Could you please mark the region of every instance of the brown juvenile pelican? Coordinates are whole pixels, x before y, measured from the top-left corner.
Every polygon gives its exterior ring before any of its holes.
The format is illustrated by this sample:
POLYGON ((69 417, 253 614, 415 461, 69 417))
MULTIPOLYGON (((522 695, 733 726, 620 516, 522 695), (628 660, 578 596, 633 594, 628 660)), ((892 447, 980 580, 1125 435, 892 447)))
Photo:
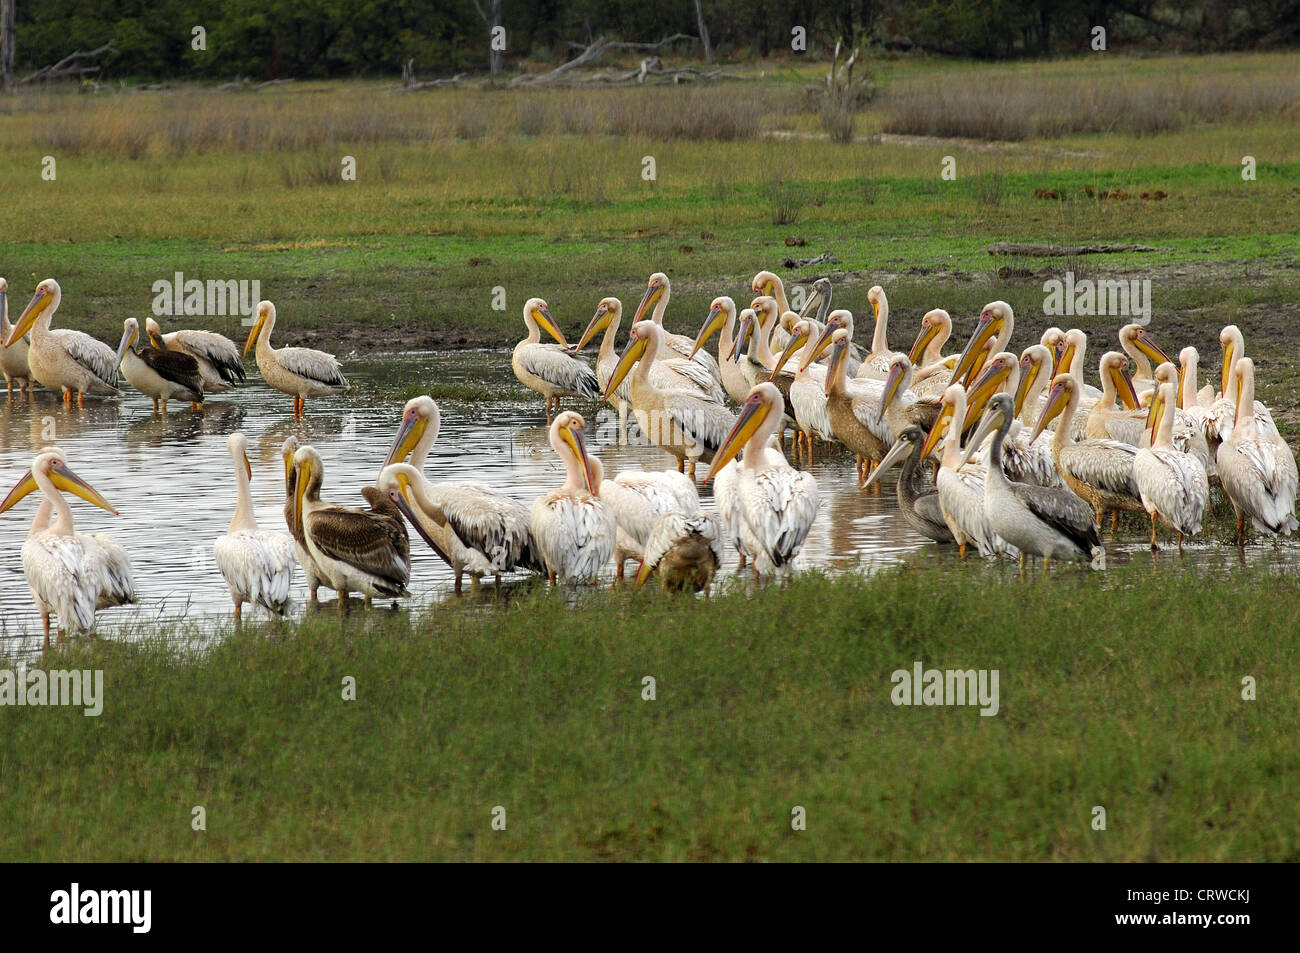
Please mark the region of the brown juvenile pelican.
POLYGON ((140 336, 139 324, 135 318, 127 318, 124 323, 124 332, 116 355, 124 378, 139 391, 152 399, 154 412, 166 413, 168 399, 182 399, 190 401, 192 406, 201 406, 203 398, 201 378, 197 361, 184 352, 161 350, 150 345, 137 350, 132 346, 140 336))
POLYGON ((645 546, 643 562, 637 576, 637 587, 642 586, 651 574, 658 574, 662 589, 710 593, 712 580, 721 563, 722 551, 722 536, 717 520, 701 512, 690 514, 675 512, 660 516, 652 527, 645 546))
POLYGON ((846 328, 837 328, 832 334, 832 352, 826 378, 827 414, 835 437, 858 456, 860 465, 858 476, 860 488, 874 464, 882 460, 891 444, 892 435, 887 425, 879 419, 876 412, 883 390, 883 382, 847 377, 847 351, 850 335, 846 328))
POLYGON ((146 332, 154 347, 160 350, 179 351, 189 355, 197 360, 204 393, 215 393, 228 391, 246 379, 238 346, 232 341, 219 333, 198 329, 182 329, 164 334, 156 320, 150 316, 146 321, 146 332))

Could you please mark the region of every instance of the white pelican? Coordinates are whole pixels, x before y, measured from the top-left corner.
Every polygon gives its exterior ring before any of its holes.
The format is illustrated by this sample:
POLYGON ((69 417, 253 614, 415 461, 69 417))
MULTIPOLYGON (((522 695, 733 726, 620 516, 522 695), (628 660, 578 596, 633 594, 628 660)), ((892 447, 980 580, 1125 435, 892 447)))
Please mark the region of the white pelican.
POLYGON ((318 496, 323 478, 323 463, 313 446, 302 446, 294 453, 295 487, 295 522, 302 527, 303 540, 322 582, 337 592, 339 609, 344 609, 349 592, 361 592, 368 606, 374 597, 400 597, 408 595, 409 565, 409 538, 400 513, 386 495, 373 486, 363 487, 361 493, 371 506, 367 509, 325 503, 318 496))
MULTIPOLYGON (((1171 438, 1173 446, 1177 451, 1189 453, 1195 457, 1211 478, 1217 476, 1213 456, 1210 452, 1202 425, 1202 418, 1188 412, 1177 406, 1177 398, 1172 412, 1173 416, 1171 438)), ((1157 387, 1166 383, 1174 384, 1176 398, 1181 389, 1181 373, 1172 363, 1166 362, 1156 366, 1154 377, 1157 387)), ((1144 443, 1149 444, 1154 432, 1148 433, 1144 430, 1144 443)), ((1147 431, 1155 426, 1157 422, 1154 418, 1148 424, 1147 431)))
POLYGON ((65 455, 58 448, 47 447, 34 458, 31 469, 20 479, 0 505, 1 514, 37 488, 45 495, 21 552, 24 572, 34 601, 42 617, 46 645, 48 649, 51 614, 58 616, 60 638, 66 631, 77 635, 93 630, 96 610, 136 602, 130 561, 124 549, 107 534, 75 533, 72 512, 60 492, 69 492, 116 515, 117 511, 96 491, 68 468, 65 455), (51 511, 57 518, 49 524, 51 511))
POLYGON ((700 510, 699 498, 693 482, 684 474, 673 471, 624 470, 612 479, 604 479, 603 467, 597 458, 589 456, 588 461, 593 470, 592 481, 601 501, 614 513, 617 527, 615 547, 613 555, 617 578, 623 579, 626 560, 643 560, 648 537, 656 521, 662 516, 672 513, 690 516, 700 510))
POLYGON ((963 383, 972 382, 980 375, 985 356, 1004 351, 1014 330, 1015 321, 1013 308, 1004 301, 998 300, 987 304, 981 309, 976 328, 959 358, 950 379, 951 383, 963 383))
POLYGON ((794 324, 789 342, 777 361, 772 374, 773 379, 797 352, 801 355, 793 380, 789 386, 789 404, 794 413, 797 426, 796 436, 802 438, 807 452, 808 464, 812 464, 814 436, 828 443, 835 439, 828 411, 825 387, 827 367, 810 363, 818 334, 812 321, 803 319, 794 324))
POLYGON ((952 382, 952 372, 960 355, 950 355, 946 357, 942 354, 942 348, 951 336, 952 321, 949 313, 943 309, 933 309, 922 317, 921 328, 908 356, 917 369, 914 374, 912 389, 920 396, 939 394, 952 382))
MULTIPOLYGON (((499 585, 502 573, 542 568, 533 543, 528 510, 514 498, 477 482, 461 481, 432 483, 423 476, 424 464, 440 432, 440 409, 432 398, 424 394, 411 399, 405 405, 400 427, 384 464, 404 502, 398 506, 411 508, 421 534, 455 573, 455 592, 461 592, 463 573, 470 573, 472 585, 477 586, 484 575, 493 575, 499 585), (394 467, 408 459, 414 473, 394 467)), ((380 483, 378 488, 392 496, 394 486, 380 483)))
POLYGON ((18 383, 20 392, 26 392, 30 386, 32 376, 28 361, 29 343, 26 338, 17 338, 11 346, 2 346, 4 342, 9 342, 13 326, 9 320, 7 289, 7 281, 0 276, 0 370, 5 378, 9 396, 12 396, 14 383, 18 383))
POLYGON ((47 388, 62 391, 64 403, 70 403, 75 392, 78 406, 82 406, 84 396, 122 396, 117 386, 117 363, 112 348, 83 332, 70 329, 50 329, 51 321, 61 302, 61 290, 57 281, 49 277, 39 284, 31 301, 4 341, 5 348, 13 347, 19 339, 30 333, 28 360, 33 378, 47 388))
POLYGON ((318 590, 324 579, 323 573, 317 568, 314 558, 308 548, 302 526, 297 517, 297 471, 293 464, 294 455, 300 446, 296 436, 289 435, 281 446, 281 455, 285 471, 285 484, 286 496, 283 514, 292 538, 298 564, 302 570, 309 592, 312 603, 318 602, 318 590))
POLYGON ((835 438, 858 456, 860 463, 858 478, 860 489, 870 473, 872 464, 882 461, 891 445, 892 434, 888 426, 878 418, 877 411, 883 390, 883 382, 847 377, 847 357, 850 331, 840 326, 831 333, 832 351, 826 379, 827 412, 835 438))
POLYGON ((1128 358, 1120 352, 1108 351, 1103 354, 1099 362, 1099 376, 1102 383, 1102 395, 1087 414, 1085 425, 1085 438, 1116 440, 1140 447, 1149 414, 1146 410, 1139 408, 1136 390, 1128 369, 1128 358), (1116 409, 1116 399, 1122 403, 1124 409, 1116 409))
MULTIPOLYGON (((1011 352, 998 352, 986 364, 984 373, 972 386, 968 394, 966 428, 973 431, 972 420, 996 392, 1014 394, 1013 413, 1017 414, 1003 447, 1003 471, 1011 481, 1044 486, 1064 486, 1052 454, 1051 437, 1041 434, 1031 439, 1037 414, 1031 420, 1023 418, 1029 404, 1037 408, 1039 394, 1047 384, 1046 370, 1051 364, 1051 354, 1042 345, 1032 345, 1019 360, 1011 352)), ((983 448, 979 448, 980 462, 987 463, 983 448)))
POLYGON ((603 568, 608 565, 614 552, 617 528, 613 510, 599 498, 598 471, 589 464, 582 438, 585 422, 581 415, 572 412, 558 414, 549 429, 550 444, 565 465, 566 479, 561 487, 536 498, 531 508, 531 527, 534 540, 540 552, 550 583, 593 583, 603 568))
POLYGON ((737 311, 734 300, 728 296, 720 296, 712 300, 710 310, 695 340, 691 354, 703 347, 714 333, 719 333, 718 359, 722 384, 728 396, 737 403, 744 403, 750 386, 739 363, 727 358, 733 348, 736 327, 737 311))
POLYGON ((190 401, 192 406, 201 404, 203 399, 202 382, 197 361, 191 356, 179 351, 161 350, 150 345, 137 351, 133 346, 140 335, 139 323, 134 317, 125 319, 123 335, 116 354, 123 376, 133 387, 152 399, 154 411, 166 413, 168 400, 179 399, 190 401))
POLYGON ((913 375, 913 364, 906 354, 894 354, 890 361, 880 404, 877 411, 878 418, 888 425, 892 438, 910 425, 915 425, 927 430, 932 427, 938 415, 940 401, 938 396, 920 397, 910 389, 913 375))
POLYGON ((724 407, 703 397, 698 391, 681 389, 664 390, 657 387, 650 375, 650 370, 663 346, 664 330, 652 322, 642 321, 632 326, 624 352, 605 389, 606 394, 613 393, 628 374, 632 373, 629 390, 633 411, 641 431, 649 440, 677 458, 679 472, 684 470, 688 462, 692 479, 698 460, 710 458, 734 422, 734 416, 724 407))
MULTIPOLYGON (((633 324, 642 321, 650 310, 650 320, 662 329, 664 314, 671 295, 670 282, 665 274, 657 272, 650 276, 646 290, 633 317, 633 324)), ((707 370, 718 387, 722 387, 719 364, 707 353, 695 349, 693 340, 685 335, 671 334, 664 329, 664 341, 666 349, 695 362, 707 370)))
POLYGON ((542 298, 533 297, 524 304, 523 318, 529 334, 515 346, 512 357, 512 366, 517 379, 525 386, 546 398, 547 422, 551 421, 553 408, 558 411, 561 397, 570 396, 599 398, 601 390, 596 374, 584 363, 570 353, 568 344, 552 317, 547 304, 542 298), (557 343, 540 343, 540 335, 543 328, 557 343))
POLYGON ((895 443, 866 481, 867 486, 873 485, 892 465, 901 460, 902 466, 896 489, 897 502, 904 519, 921 535, 939 543, 955 543, 955 538, 945 519, 936 489, 925 485, 921 475, 921 453, 926 441, 924 432, 917 426, 907 426, 899 435, 895 443))
POLYGON ((1288 536, 1297 526, 1295 507, 1297 488, 1297 469, 1294 455, 1286 443, 1263 430, 1251 410, 1254 403, 1254 367, 1251 358, 1239 358, 1233 368, 1238 410, 1234 428, 1217 449, 1216 460, 1221 486, 1231 502, 1237 517, 1238 545, 1242 543, 1245 519, 1249 518, 1255 530, 1288 536))
POLYGON ((197 361, 202 382, 202 390, 206 393, 227 392, 246 380, 246 376, 238 346, 228 338, 218 333, 199 329, 182 329, 164 334, 154 318, 146 318, 146 332, 154 347, 160 350, 179 351, 189 355, 197 361))
POLYGON ((1112 512, 1112 529, 1120 510, 1144 512, 1133 470, 1137 447, 1114 440, 1074 440, 1070 435, 1079 404, 1079 386, 1074 376, 1063 371, 1053 379, 1045 407, 1033 433, 1034 438, 1044 431, 1051 420, 1059 416, 1061 420, 1053 437, 1053 455, 1066 487, 1093 506, 1099 525, 1106 510, 1112 512))
MULTIPOLYGON (((754 577, 788 572, 810 531, 818 510, 819 498, 817 482, 811 473, 795 471, 781 454, 769 452, 769 442, 779 426, 784 412, 780 392, 774 384, 763 382, 752 390, 734 426, 715 456, 704 482, 711 480, 743 451, 744 457, 733 465, 737 470, 727 492, 735 497, 729 502, 718 499, 719 509, 725 521, 730 513, 739 520, 739 535, 747 552, 752 556, 754 577)), ((722 493, 722 487, 715 487, 715 497, 722 493)))
MULTIPOLYGON (((1234 428, 1239 415, 1238 387, 1236 377, 1237 362, 1244 356, 1244 341, 1240 331, 1234 324, 1223 328, 1220 335, 1220 343, 1223 350, 1224 360, 1221 376, 1221 393, 1210 403, 1206 412, 1205 432, 1211 450, 1217 452, 1217 447, 1226 440, 1234 428)), ((1253 415, 1257 428, 1276 440, 1281 440, 1269 409, 1256 399, 1253 403, 1253 415)))
POLYGON ((894 355, 888 346, 887 338, 889 307, 887 298, 882 287, 877 285, 868 290, 867 299, 872 306, 874 317, 874 329, 871 349, 864 357, 857 372, 856 377, 875 380, 884 379, 888 374, 891 361, 894 355))
POLYGON ((213 551, 216 564, 225 579, 233 601, 236 620, 240 619, 244 601, 261 606, 282 617, 287 610, 295 556, 293 539, 289 534, 260 530, 254 514, 250 490, 251 468, 247 455, 247 441, 244 433, 236 432, 227 437, 227 445, 234 464, 237 498, 235 512, 226 534, 214 540, 213 551))
POLYGON ((647 539, 642 564, 637 576, 638 587, 644 584, 651 574, 658 574, 663 589, 710 593, 712 580, 722 558, 722 535, 716 519, 701 512, 690 514, 675 512, 663 515, 656 520, 647 539))
POLYGON ((272 348, 270 341, 276 322, 276 308, 270 301, 264 300, 258 303, 256 322, 249 335, 244 350, 245 355, 256 345, 256 362, 265 382, 269 386, 294 397, 294 418, 305 416, 305 399, 343 393, 349 389, 349 384, 342 372, 340 364, 333 355, 318 350, 301 347, 272 348))
POLYGON ((970 461, 974 446, 963 460, 961 448, 961 437, 966 421, 966 394, 960 385, 952 384, 942 394, 938 416, 920 451, 921 460, 926 459, 943 437, 944 448, 935 482, 941 513, 959 547, 960 556, 964 559, 969 545, 974 545, 981 556, 1016 555, 1015 550, 993 529, 985 509, 985 486, 989 467, 970 461))
POLYGON ((1176 405, 1176 383, 1169 382, 1160 384, 1150 410, 1154 416, 1155 436, 1150 447, 1139 449, 1134 462, 1134 474, 1143 504, 1151 519, 1151 550, 1158 550, 1157 517, 1177 533, 1180 554, 1184 536, 1199 533, 1209 498, 1208 480, 1205 468, 1194 455, 1176 450, 1172 439, 1176 405))
POLYGON ((1156 383, 1153 372, 1153 367, 1171 360, 1152 340, 1146 328, 1137 324, 1128 324, 1121 328, 1118 335, 1123 351, 1133 360, 1136 369, 1132 377, 1133 387, 1139 392, 1153 389, 1156 383))
POLYGON ((1091 561, 1094 568, 1104 568, 1104 552, 1090 506, 1068 489, 1035 486, 1011 482, 1005 476, 1001 460, 1003 443, 1013 420, 1013 398, 1000 393, 991 399, 980 426, 967 451, 968 458, 989 434, 993 434, 985 487, 985 512, 992 531, 1020 552, 1022 566, 1028 554, 1041 556, 1045 562, 1053 558, 1091 561))

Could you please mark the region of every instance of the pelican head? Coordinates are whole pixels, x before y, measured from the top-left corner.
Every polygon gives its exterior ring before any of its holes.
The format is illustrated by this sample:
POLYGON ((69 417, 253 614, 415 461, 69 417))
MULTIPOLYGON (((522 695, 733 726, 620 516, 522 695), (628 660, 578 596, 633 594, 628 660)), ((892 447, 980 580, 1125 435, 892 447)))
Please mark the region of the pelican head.
POLYGON ((807 320, 798 320, 791 325, 789 342, 778 359, 768 379, 773 381, 793 354, 806 345, 812 336, 813 328, 811 323, 807 320))
POLYGON ((839 330, 845 330, 847 336, 851 338, 853 318, 851 312, 845 309, 837 309, 829 313, 822 333, 813 347, 811 352, 800 367, 805 368, 820 357, 823 352, 831 345, 834 334, 839 330))
POLYGON ((755 275, 751 284, 751 291, 754 296, 767 296, 776 297, 778 290, 784 291, 782 280, 772 272, 764 270, 755 275))
POLYGON ((914 425, 908 425, 899 432, 894 443, 864 483, 864 487, 872 485, 878 478, 882 474, 914 451, 917 447, 922 447, 928 442, 921 428, 914 425))
POLYGON ((289 435, 283 443, 281 449, 281 454, 284 466, 285 474, 286 491, 288 492, 292 489, 291 484, 291 478, 293 474, 293 458, 299 446, 299 442, 296 436, 289 435))
MULTIPOLYGON (((1223 328, 1219 336, 1219 341, 1222 351, 1222 366, 1220 388, 1220 393, 1224 396, 1235 400, 1235 395, 1230 395, 1228 391, 1232 370, 1244 349, 1243 345, 1244 339, 1237 325, 1228 325, 1223 328)), ((14 340, 12 335, 10 341, 14 340)))
POLYGON ((1044 431, 1049 423, 1068 409, 1078 405, 1078 384, 1070 373, 1063 372, 1055 376, 1052 380, 1046 403, 1031 437, 1031 441, 1044 431))
POLYGON ((990 341, 999 336, 1014 318, 1011 306, 1004 301, 998 300, 985 305, 980 314, 976 328, 960 358, 951 378, 955 383, 977 371, 978 358, 990 341))
POLYGON ((622 305, 620 299, 611 296, 604 298, 599 302, 595 313, 586 329, 573 349, 574 353, 578 352, 599 333, 608 329, 612 324, 616 326, 621 317, 622 305))
MULTIPOLYGON (((668 277, 660 271, 650 275, 646 289, 635 313, 633 319, 634 323, 642 320, 648 311, 654 308, 669 292, 670 286, 668 277)), ((652 317, 657 323, 659 319, 652 317)), ((656 314, 657 310, 651 314, 656 314)))
POLYGON ((394 464, 405 462, 426 439, 426 434, 431 433, 432 437, 426 440, 430 443, 435 440, 440 427, 440 411, 435 401, 427 395, 420 395, 408 401, 405 406, 398 432, 383 465, 386 468, 394 464))
POLYGON ((951 317, 945 309, 933 309, 923 316, 921 322, 921 328, 908 356, 914 365, 918 364, 925 351, 932 341, 942 332, 951 333, 951 317))
POLYGON ((431 506, 427 502, 421 507, 414 506, 412 499, 412 486, 420 482, 421 476, 417 468, 405 463, 393 463, 384 467, 377 481, 377 487, 397 508, 406 520, 444 562, 452 563, 450 558, 428 529, 422 516, 424 512, 440 526, 446 523, 446 516, 439 507, 432 507, 433 512, 428 512, 431 506))
POLYGON ((940 409, 935 421, 922 446, 921 453, 921 461, 927 459, 935 450, 945 435, 950 424, 960 416, 964 427, 966 423, 966 395, 961 385, 953 384, 946 388, 941 398, 940 409))
POLYGON ((873 310, 874 319, 879 320, 883 311, 887 316, 888 308, 887 299, 883 288, 877 284, 868 290, 867 299, 873 310))
POLYGON ((1119 335, 1121 343, 1136 350, 1157 365, 1171 360, 1162 349, 1157 346, 1151 338, 1145 327, 1137 324, 1128 324, 1121 328, 1119 335))
POLYGON ((1073 328, 1065 332, 1055 371, 1057 373, 1072 373, 1075 361, 1076 355, 1086 351, 1087 343, 1087 336, 1081 329, 1073 328))
POLYGON ((609 379, 603 396, 607 399, 614 392, 635 366, 646 354, 653 343, 656 353, 662 332, 659 326, 650 321, 641 321, 634 324, 629 332, 629 338, 619 361, 609 379))
POLYGON ((317 499, 323 479, 323 464, 317 451, 311 445, 305 445, 298 448, 293 455, 292 462, 294 477, 294 519, 296 525, 301 526, 303 503, 305 499, 317 499))
POLYGON ((1179 352, 1178 381, 1178 407, 1183 408, 1183 396, 1184 383, 1189 372, 1193 373, 1193 390, 1195 390, 1195 372, 1199 363, 1199 351, 1193 346, 1186 346, 1179 352))
POLYGON ((727 356, 728 361, 738 362, 744 354, 748 341, 754 336, 757 326, 757 316, 752 308, 746 308, 740 312, 738 329, 732 345, 732 349, 727 356))
POLYGON ((584 418, 576 412, 567 411, 557 415, 550 428, 549 438, 551 445, 562 459, 572 459, 580 469, 588 492, 595 496, 597 492, 592 470, 585 448, 582 435, 586 427, 584 418))
POLYGON ((34 490, 42 488, 41 484, 46 481, 56 490, 68 492, 117 516, 119 512, 111 506, 100 493, 79 477, 67 466, 65 454, 58 447, 46 447, 34 459, 31 467, 15 485, 0 504, 0 513, 6 512, 34 490))
POLYGON ((969 423, 980 414, 990 398, 995 394, 1015 387, 1011 383, 1012 377, 1018 378, 1020 367, 1019 361, 1015 355, 1009 352, 998 352, 986 363, 983 374, 971 387, 967 395, 967 422, 969 423))
POLYGON ((736 458, 750 441, 757 436, 770 435, 779 421, 784 409, 784 401, 778 388, 770 382, 761 382, 753 387, 741 410, 736 422, 716 453, 703 482, 707 483, 732 460, 736 458))
POLYGON ((246 355, 251 351, 265 326, 274 326, 276 318, 276 309, 273 303, 267 299, 258 303, 256 310, 256 319, 247 339, 243 354, 246 355))
POLYGON ((1028 346, 1023 352, 1020 359, 1020 377, 1014 400, 1014 413, 1018 416, 1022 411, 1027 397, 1033 390, 1035 382, 1054 361, 1054 356, 1050 348, 1042 344, 1028 346))
POLYGON ((61 300, 61 289, 56 279, 48 278, 39 283, 33 297, 4 342, 4 347, 9 347, 29 332, 43 314, 52 315, 58 307, 61 300))
POLYGON ((158 350, 167 350, 167 346, 163 337, 163 332, 157 321, 152 317, 146 318, 145 331, 153 347, 158 350))
MULTIPOLYGON (((839 327, 832 335, 831 355, 825 381, 824 393, 829 397, 842 377, 846 376, 846 364, 850 341, 848 330, 839 327)), ((803 366, 807 366, 806 360, 803 366)))
POLYGON ((228 450, 237 465, 242 464, 246 474, 250 481, 252 476, 251 465, 247 455, 247 438, 242 432, 236 431, 228 435, 227 444, 228 450))
POLYGON ((567 348, 568 344, 553 318, 545 300, 538 297, 528 299, 524 306, 523 315, 526 326, 532 331, 535 327, 546 331, 553 339, 563 347, 567 348))
MULTIPOLYGON (((961 462, 963 467, 979 449, 989 435, 996 431, 1000 431, 1004 437, 1013 419, 1013 398, 1006 394, 999 394, 991 398, 978 428, 968 445, 961 462)), ((1074 384, 1074 380, 1066 375, 1060 375, 1074 384)))
POLYGON ((877 413, 877 421, 883 420, 887 410, 900 393, 904 392, 909 388, 912 376, 912 363, 905 354, 895 354, 890 362, 883 393, 877 413))
MULTIPOLYGON (((8 318, 7 299, 7 280, 0 276, 0 316, 7 325, 8 318)), ((3 341, 0 341, 0 346, 3 346, 3 341)))
POLYGON ((1138 399, 1129 370, 1129 359, 1124 353, 1109 351, 1102 355, 1099 364, 1099 376, 1104 381, 1108 378, 1112 381, 1117 395, 1126 409, 1131 410, 1138 408, 1138 399))
POLYGON ((132 316, 124 320, 124 331, 118 348, 116 354, 116 364, 120 364, 126 352, 134 343, 139 336, 139 325, 137 319, 132 316))
POLYGON ((690 354, 689 358, 693 359, 695 355, 714 333, 719 333, 729 320, 734 319, 736 312, 736 306, 734 300, 728 296, 720 296, 713 299, 709 312, 697 336, 690 354))
POLYGON ((778 316, 779 307, 775 297, 764 295, 753 298, 751 305, 760 329, 766 331, 771 329, 778 316))

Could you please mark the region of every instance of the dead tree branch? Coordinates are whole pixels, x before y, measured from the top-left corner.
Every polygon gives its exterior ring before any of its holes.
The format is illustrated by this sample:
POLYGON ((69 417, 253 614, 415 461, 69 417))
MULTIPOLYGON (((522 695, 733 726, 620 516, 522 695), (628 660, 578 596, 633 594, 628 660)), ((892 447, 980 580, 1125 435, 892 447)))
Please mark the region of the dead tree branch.
POLYGON ((81 76, 100 73, 103 64, 89 65, 77 65, 84 62, 116 51, 111 41, 92 51, 75 51, 57 62, 37 70, 19 81, 20 85, 36 81, 73 76, 81 76))

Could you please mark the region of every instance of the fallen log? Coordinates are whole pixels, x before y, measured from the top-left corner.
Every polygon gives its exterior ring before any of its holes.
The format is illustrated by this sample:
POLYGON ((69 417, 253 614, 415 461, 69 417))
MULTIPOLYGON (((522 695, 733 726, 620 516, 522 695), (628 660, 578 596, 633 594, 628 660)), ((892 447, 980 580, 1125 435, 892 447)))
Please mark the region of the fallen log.
POLYGON ((1094 254, 1104 254, 1128 252, 1156 252, 1162 250, 1154 246, 1135 244, 1093 244, 1069 246, 1034 243, 995 242, 989 245, 987 250, 990 255, 1017 255, 1031 257, 1064 257, 1094 254))

